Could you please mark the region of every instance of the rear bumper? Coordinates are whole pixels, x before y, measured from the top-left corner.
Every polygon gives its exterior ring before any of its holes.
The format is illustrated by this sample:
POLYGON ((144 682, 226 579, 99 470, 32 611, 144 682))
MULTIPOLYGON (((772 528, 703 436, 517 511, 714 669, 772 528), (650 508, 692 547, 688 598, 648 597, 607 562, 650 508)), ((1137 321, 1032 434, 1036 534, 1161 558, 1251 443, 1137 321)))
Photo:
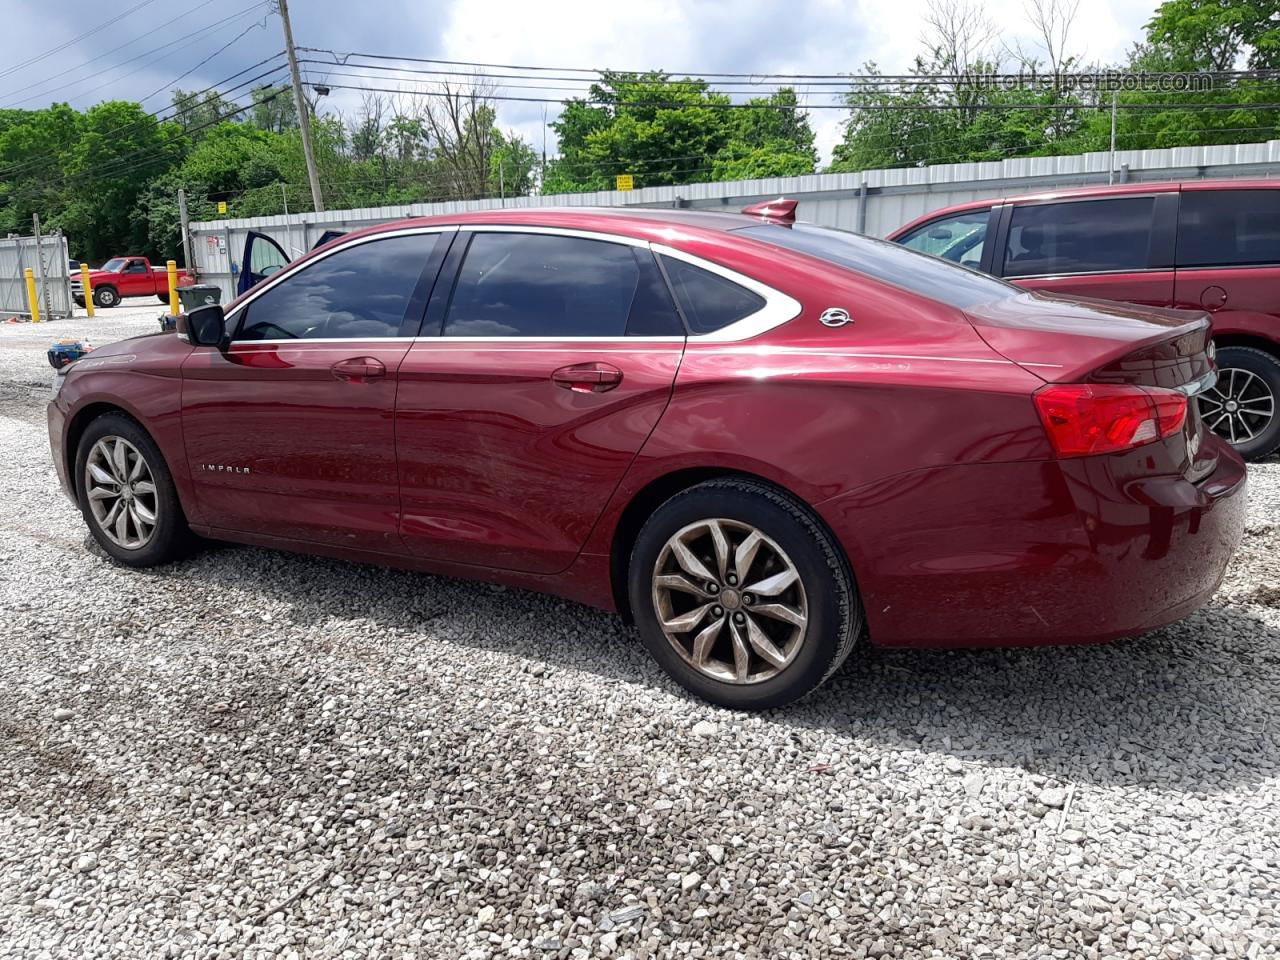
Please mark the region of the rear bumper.
POLYGON ((1172 476, 1123 482, 1110 458, 953 466, 922 471, 828 501, 819 508, 848 551, 858 579, 873 641, 884 645, 955 647, 1099 642, 1142 633, 1186 616, 1207 601, 1218 587, 1244 529, 1246 476, 1243 461, 1224 442, 1208 439, 1221 447, 1215 472, 1197 484, 1172 476))

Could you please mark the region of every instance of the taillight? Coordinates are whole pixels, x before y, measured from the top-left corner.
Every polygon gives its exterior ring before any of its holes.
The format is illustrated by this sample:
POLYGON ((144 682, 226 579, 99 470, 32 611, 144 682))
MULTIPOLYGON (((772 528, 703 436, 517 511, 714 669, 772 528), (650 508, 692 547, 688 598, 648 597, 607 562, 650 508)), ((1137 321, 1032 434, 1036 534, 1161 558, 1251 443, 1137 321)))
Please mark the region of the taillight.
POLYGON ((1186 418, 1188 398, 1182 392, 1163 388, 1105 384, 1048 384, 1034 395, 1036 405, 1053 447, 1061 458, 1123 451, 1152 442, 1180 430, 1186 418))

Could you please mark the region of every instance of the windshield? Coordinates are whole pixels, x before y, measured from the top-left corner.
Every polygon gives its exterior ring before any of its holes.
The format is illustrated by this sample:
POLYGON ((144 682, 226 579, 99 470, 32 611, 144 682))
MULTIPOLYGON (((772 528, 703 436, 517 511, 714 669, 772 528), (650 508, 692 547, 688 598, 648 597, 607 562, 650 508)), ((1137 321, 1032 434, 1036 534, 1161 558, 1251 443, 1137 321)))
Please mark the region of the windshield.
POLYGON ((115 258, 108 261, 103 265, 102 270, 110 272, 120 272, 123 268, 126 262, 126 258, 115 258))
POLYGON ((790 226, 766 225, 749 227, 736 231, 752 238, 797 251, 887 282, 960 309, 1009 297, 1021 292, 1019 288, 984 274, 893 243, 846 231, 800 224, 790 226))

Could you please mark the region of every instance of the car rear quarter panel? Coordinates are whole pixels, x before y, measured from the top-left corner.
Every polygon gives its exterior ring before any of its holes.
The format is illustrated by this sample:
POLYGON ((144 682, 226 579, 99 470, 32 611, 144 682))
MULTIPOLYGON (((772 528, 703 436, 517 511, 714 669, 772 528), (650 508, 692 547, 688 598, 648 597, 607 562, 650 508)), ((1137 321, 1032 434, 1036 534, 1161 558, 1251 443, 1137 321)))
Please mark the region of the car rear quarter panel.
MULTIPOLYGON (((769 248, 770 265, 762 272, 759 257, 744 244, 731 249, 692 250, 726 266, 757 277, 799 300, 803 309, 795 319, 759 337, 740 343, 716 343, 690 338, 669 407, 621 485, 587 547, 588 554, 608 555, 622 508, 649 485, 676 471, 710 468, 759 476, 784 488, 817 509, 842 542, 860 578, 874 549, 845 513, 825 505, 859 489, 876 489, 887 510, 897 510, 892 490, 911 487, 916 473, 955 464, 993 464, 1047 459, 1051 454, 1030 395, 1044 381, 996 354, 981 339, 959 311, 853 274, 821 268, 808 258, 769 248), (844 307, 855 320, 844 327, 828 328, 817 319, 829 307, 844 307)), ((965 493, 952 491, 949 502, 965 493)))

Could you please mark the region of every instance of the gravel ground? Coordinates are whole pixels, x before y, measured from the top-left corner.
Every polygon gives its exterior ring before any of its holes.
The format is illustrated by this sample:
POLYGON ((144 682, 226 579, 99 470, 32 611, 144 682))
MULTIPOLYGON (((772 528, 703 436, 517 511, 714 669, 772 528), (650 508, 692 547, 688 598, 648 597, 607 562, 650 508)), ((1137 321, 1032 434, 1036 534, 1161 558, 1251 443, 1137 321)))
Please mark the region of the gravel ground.
POLYGON ((176 566, 144 573, 113 566, 91 547, 79 516, 58 492, 45 441, 46 346, 53 335, 87 334, 98 343, 152 328, 156 306, 38 327, 0 327, 0 768, 0 955, 20 957, 956 957, 1276 957, 1280 948, 1280 462, 1253 467, 1249 532, 1219 595, 1205 610, 1165 630, 1105 647, 962 653, 872 652, 801 704, 765 716, 738 716, 689 699, 663 677, 617 618, 540 595, 246 548, 216 546, 176 566))

